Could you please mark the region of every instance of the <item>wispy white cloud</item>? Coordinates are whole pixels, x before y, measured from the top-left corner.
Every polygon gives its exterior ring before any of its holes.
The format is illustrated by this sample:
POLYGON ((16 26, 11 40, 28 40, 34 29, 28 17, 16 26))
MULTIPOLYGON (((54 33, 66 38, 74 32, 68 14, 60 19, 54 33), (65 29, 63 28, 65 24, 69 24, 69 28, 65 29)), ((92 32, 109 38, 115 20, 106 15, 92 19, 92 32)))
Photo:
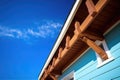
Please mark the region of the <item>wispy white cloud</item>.
POLYGON ((18 38, 22 36, 22 32, 20 30, 16 29, 12 29, 7 27, 1 26, 0 27, 0 36, 4 36, 13 37, 14 39, 14 37, 18 38))
POLYGON ((43 23, 45 24, 37 25, 34 29, 34 27, 22 30, 16 28, 15 30, 15 28, 11 28, 3 26, 0 26, 0 36, 4 36, 14 38, 19 38, 17 39, 21 38, 20 39, 24 38, 22 39, 33 37, 38 38, 42 38, 53 37, 57 34, 55 33, 59 33, 58 32, 62 26, 63 25, 57 22, 50 21, 46 21, 46 22, 43 23))

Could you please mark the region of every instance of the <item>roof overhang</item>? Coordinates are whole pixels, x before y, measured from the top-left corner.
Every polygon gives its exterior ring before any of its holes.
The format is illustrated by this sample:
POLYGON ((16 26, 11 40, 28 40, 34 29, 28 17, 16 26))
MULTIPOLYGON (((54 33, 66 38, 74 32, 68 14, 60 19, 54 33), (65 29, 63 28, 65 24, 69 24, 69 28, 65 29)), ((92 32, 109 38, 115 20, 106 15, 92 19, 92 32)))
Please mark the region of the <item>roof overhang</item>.
POLYGON ((83 0, 76 0, 76 1, 69 15, 67 20, 66 21, 60 34, 51 52, 42 70, 40 74, 38 79, 40 79, 44 71, 49 64, 54 55, 60 44, 64 37, 64 36, 66 33, 71 23, 71 22, 73 19, 82 1, 83 0))
POLYGON ((46 79, 55 78, 56 75, 60 75, 73 61, 81 55, 82 55, 84 51, 90 47, 94 49, 94 50, 99 52, 100 50, 100 54, 99 55, 104 59, 108 58, 106 57, 108 56, 104 55, 104 51, 100 49, 99 48, 94 42, 97 40, 103 40, 104 38, 103 34, 118 20, 120 19, 120 5, 119 7, 120 0, 83 0, 77 0, 71 11, 71 12, 66 21, 65 25, 64 25, 60 35, 57 40, 51 52, 49 57, 42 70, 39 76, 39 79, 43 80, 46 79))

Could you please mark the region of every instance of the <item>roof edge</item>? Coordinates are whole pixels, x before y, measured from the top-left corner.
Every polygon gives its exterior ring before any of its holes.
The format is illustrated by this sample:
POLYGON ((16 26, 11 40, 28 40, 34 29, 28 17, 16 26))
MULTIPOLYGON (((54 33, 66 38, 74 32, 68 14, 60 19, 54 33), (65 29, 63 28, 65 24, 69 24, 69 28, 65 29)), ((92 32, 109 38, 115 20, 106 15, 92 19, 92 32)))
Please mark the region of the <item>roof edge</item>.
POLYGON ((55 53, 59 46, 67 31, 76 13, 79 7, 82 2, 82 0, 76 0, 76 1, 67 19, 60 34, 51 52, 42 70, 38 78, 38 80, 40 79, 45 69, 49 64, 55 53))

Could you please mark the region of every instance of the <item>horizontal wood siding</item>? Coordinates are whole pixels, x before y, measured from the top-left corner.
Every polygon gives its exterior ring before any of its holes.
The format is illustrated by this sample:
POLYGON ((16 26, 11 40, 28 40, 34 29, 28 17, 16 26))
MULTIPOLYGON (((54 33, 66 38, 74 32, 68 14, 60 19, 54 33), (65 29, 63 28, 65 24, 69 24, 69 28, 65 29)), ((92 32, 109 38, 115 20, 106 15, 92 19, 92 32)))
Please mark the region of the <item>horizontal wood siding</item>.
POLYGON ((120 80, 120 76, 116 77, 110 80, 120 80))
POLYGON ((113 28, 110 32, 105 35, 105 39, 109 49, 111 53, 114 58, 114 60, 108 63, 101 67, 97 68, 97 62, 95 52, 91 49, 90 49, 81 57, 73 64, 66 70, 63 73, 59 78, 59 80, 60 80, 65 76, 71 72, 74 71, 75 80, 120 80, 120 23, 118 24, 117 25, 117 26, 113 28))
POLYGON ((60 75, 59 80, 60 80, 68 74, 73 71, 75 72, 75 74, 74 74, 75 76, 77 71, 86 69, 87 68, 93 64, 96 60, 96 56, 93 50, 91 49, 89 49, 86 53, 73 64, 66 70, 65 70, 61 76, 60 75), (89 57, 87 60, 88 55, 89 57), (82 63, 82 64, 81 65, 81 63, 82 63))

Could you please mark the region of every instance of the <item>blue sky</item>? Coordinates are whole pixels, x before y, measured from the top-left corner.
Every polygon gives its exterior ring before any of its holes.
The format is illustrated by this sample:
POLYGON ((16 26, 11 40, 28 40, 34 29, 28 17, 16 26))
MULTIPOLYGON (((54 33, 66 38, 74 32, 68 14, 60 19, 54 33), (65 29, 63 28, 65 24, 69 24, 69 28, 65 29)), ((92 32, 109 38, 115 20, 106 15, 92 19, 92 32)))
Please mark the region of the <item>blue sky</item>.
POLYGON ((0 0, 0 80, 37 80, 40 72, 56 40, 65 21, 72 7, 75 0, 0 0))

